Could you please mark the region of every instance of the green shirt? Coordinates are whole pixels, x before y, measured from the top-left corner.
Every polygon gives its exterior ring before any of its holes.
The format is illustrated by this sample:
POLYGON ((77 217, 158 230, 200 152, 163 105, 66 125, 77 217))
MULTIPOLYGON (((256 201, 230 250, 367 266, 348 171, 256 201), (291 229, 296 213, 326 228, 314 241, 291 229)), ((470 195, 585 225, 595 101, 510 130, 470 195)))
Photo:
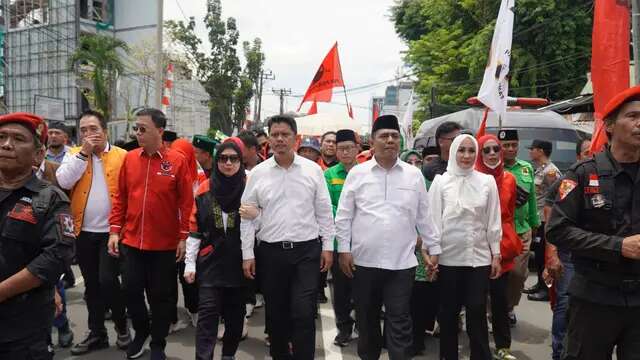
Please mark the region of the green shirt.
POLYGON ((538 215, 536 199, 536 192, 534 178, 534 171, 532 165, 525 161, 516 158, 516 163, 512 166, 507 166, 505 163, 505 169, 515 176, 518 185, 529 192, 528 199, 526 203, 516 209, 514 218, 515 222, 516 231, 518 234, 522 234, 540 225, 540 220, 538 215))
MULTIPOLYGON (((342 163, 338 163, 338 164, 334 166, 327 169, 324 173, 328 188, 332 206, 333 213, 334 219, 336 214, 340 196, 345 180, 347 176, 347 172, 342 163)), ((334 238, 334 249, 337 249, 337 242, 334 238)))

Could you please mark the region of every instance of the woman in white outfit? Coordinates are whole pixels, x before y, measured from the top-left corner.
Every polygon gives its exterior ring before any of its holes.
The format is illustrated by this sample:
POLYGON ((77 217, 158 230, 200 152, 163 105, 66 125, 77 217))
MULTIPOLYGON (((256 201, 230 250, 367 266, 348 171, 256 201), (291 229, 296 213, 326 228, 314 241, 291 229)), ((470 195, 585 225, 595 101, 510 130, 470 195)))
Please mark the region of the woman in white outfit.
POLYGON ((489 346, 486 312, 487 293, 490 279, 498 276, 500 272, 500 242, 502 230, 499 197, 496 183, 493 177, 474 170, 478 149, 477 141, 471 135, 459 135, 453 141, 450 149, 447 172, 435 178, 429 190, 430 217, 435 231, 436 242, 440 244, 442 252, 439 256, 430 256, 424 248, 423 255, 428 265, 439 272, 439 282, 441 286, 441 304, 439 313, 440 335, 440 359, 458 360, 458 315, 463 305, 466 310, 467 332, 470 340, 471 360, 490 360, 492 357, 489 346))

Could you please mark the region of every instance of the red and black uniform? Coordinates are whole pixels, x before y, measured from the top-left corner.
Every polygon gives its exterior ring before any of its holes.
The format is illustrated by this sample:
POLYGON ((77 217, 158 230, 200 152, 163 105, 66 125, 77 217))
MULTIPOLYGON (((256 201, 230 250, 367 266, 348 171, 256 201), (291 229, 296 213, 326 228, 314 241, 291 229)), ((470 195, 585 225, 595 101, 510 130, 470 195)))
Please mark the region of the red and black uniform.
POLYGON ((188 174, 188 166, 184 157, 178 151, 162 148, 154 154, 148 154, 140 148, 129 152, 126 156, 119 175, 118 195, 115 199, 110 217, 111 234, 119 233, 121 237, 121 250, 124 261, 124 280, 127 298, 127 305, 136 335, 145 338, 151 333, 151 348, 164 348, 174 307, 177 289, 175 281, 166 281, 176 278, 175 256, 178 243, 187 238, 189 218, 193 205, 192 177, 188 174), (154 316, 150 327, 145 300, 145 290, 154 316))

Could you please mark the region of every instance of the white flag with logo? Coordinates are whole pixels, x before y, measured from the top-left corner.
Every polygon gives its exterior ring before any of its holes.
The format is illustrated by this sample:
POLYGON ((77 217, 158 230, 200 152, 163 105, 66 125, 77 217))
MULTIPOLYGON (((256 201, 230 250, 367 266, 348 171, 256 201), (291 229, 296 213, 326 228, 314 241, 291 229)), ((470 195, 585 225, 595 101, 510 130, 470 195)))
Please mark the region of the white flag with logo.
POLYGON ((413 89, 409 100, 400 125, 401 129, 401 133, 404 138, 404 145, 405 149, 411 149, 413 146, 413 141, 414 141, 412 128, 413 124, 413 116, 415 108, 414 99, 414 94, 413 89))
POLYGON ((492 40, 491 49, 482 84, 478 94, 478 100, 495 112, 502 116, 506 112, 508 92, 508 81, 507 76, 509 71, 511 52, 514 17, 514 12, 515 0, 502 0, 492 40))

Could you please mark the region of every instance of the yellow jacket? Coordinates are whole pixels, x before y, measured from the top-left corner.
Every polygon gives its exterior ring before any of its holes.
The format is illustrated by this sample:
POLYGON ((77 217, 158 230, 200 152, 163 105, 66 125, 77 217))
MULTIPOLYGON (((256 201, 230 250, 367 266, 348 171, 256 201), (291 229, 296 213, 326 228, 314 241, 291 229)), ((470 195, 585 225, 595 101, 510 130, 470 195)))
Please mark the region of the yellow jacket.
MULTIPOLYGON (((87 162, 87 167, 80 179, 75 184, 71 190, 70 194, 71 204, 71 209, 74 221, 76 236, 79 234, 82 228, 84 211, 86 206, 92 181, 92 162, 90 158, 87 162)), ((119 173, 125 157, 127 153, 127 151, 115 146, 110 145, 109 152, 102 152, 99 156, 103 163, 104 174, 110 197, 112 203, 116 195, 117 197, 119 173)), ((80 152, 81 147, 75 147, 70 150, 70 154, 74 156, 80 152)))

